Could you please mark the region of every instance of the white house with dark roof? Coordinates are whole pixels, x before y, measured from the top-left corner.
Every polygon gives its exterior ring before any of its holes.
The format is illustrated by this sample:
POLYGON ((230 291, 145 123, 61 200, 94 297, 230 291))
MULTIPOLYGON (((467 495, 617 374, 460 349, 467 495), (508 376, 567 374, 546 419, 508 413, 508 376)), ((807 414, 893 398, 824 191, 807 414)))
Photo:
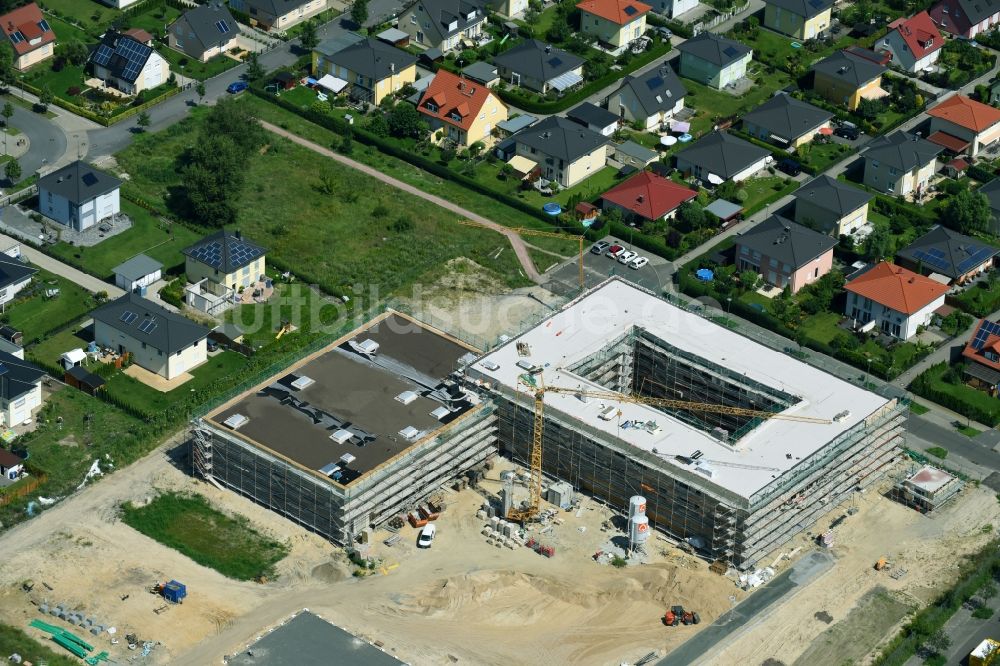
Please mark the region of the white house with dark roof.
POLYGON ((512 136, 510 140, 515 144, 516 155, 524 157, 533 162, 539 167, 542 178, 556 182, 563 187, 571 187, 602 169, 606 163, 609 138, 568 119, 558 116, 550 116, 544 120, 512 136))
POLYGON ((180 16, 168 29, 168 45, 172 48, 200 61, 204 62, 233 48, 240 33, 238 24, 225 5, 220 3, 203 5, 190 9, 180 16))
POLYGON ((867 215, 869 203, 875 196, 867 191, 830 177, 824 173, 814 179, 806 183, 795 192, 795 221, 806 226, 837 237, 852 234, 867 224, 867 215))
POLYGON ((484 4, 471 0, 416 0, 402 11, 398 20, 398 29, 409 34, 412 42, 424 48, 438 48, 443 54, 458 47, 463 40, 476 41, 482 34, 487 18, 487 14, 484 4))
POLYGON ((667 123, 684 108, 684 101, 687 91, 677 75, 665 60, 658 68, 653 68, 639 75, 630 75, 625 78, 619 88, 608 97, 608 110, 627 122, 638 122, 647 130, 653 130, 667 123))
POLYGON ((91 54, 88 61, 96 78, 101 79, 106 87, 110 87, 129 95, 134 95, 142 91, 151 89, 167 82, 170 74, 168 62, 150 46, 142 43, 133 36, 108 30, 102 38, 101 42, 91 54))
MULTIPOLYGON (((42 369, 7 352, 0 351, 0 417, 3 426, 10 427, 23 423, 32 417, 42 403, 41 381, 45 374, 42 369)), ((8 471, 11 466, 7 465, 8 471)))
POLYGON ((597 106, 589 102, 584 102, 566 113, 567 118, 574 121, 591 130, 606 136, 612 136, 619 126, 620 118, 606 109, 597 106))
POLYGON ((753 52, 751 48, 739 42, 708 31, 704 31, 680 44, 677 48, 681 53, 679 61, 679 72, 682 76, 720 90, 746 77, 747 67, 752 59, 753 52))
POLYGON ((812 141, 819 131, 830 126, 832 113, 786 94, 776 94, 759 106, 744 115, 742 120, 744 132, 785 149, 794 149, 812 141))
POLYGON ((898 130, 889 135, 880 137, 869 143, 863 154, 864 162, 864 184, 879 191, 902 196, 910 194, 920 194, 925 190, 930 179, 937 170, 937 156, 942 152, 943 148, 908 132, 898 130))
POLYGON ((93 167, 82 161, 78 160, 40 178, 37 184, 39 199, 39 212, 49 218, 76 231, 83 231, 120 212, 120 180, 93 167))
POLYGON ((7 253, 0 253, 0 307, 4 306, 15 298, 18 293, 29 285, 33 276, 39 271, 7 253))
POLYGON ((733 136, 724 131, 715 131, 700 139, 676 154, 676 168, 683 173, 690 173, 695 177, 711 185, 718 185, 728 180, 741 181, 752 176, 764 168, 771 153, 767 150, 747 141, 733 136))
POLYGON ((169 311, 133 292, 128 293, 93 311, 94 327, 94 340, 99 347, 109 349, 121 354, 129 353, 136 365, 170 380, 199 366, 207 360, 207 349, 206 342, 209 329, 187 318, 169 311))

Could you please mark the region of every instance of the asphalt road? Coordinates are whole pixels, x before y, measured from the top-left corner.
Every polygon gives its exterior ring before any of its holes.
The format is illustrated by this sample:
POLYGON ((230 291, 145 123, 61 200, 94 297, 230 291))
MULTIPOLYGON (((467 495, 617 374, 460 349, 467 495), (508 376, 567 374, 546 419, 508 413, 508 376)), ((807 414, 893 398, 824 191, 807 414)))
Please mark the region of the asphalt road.
POLYGON ((972 438, 916 415, 911 414, 908 419, 906 428, 908 433, 907 442, 911 447, 920 450, 925 450, 931 446, 939 446, 969 462, 986 470, 1000 472, 1000 454, 994 448, 990 433, 984 433, 978 437, 972 438))
MULTIPOLYGON (((63 155, 67 147, 66 134, 52 120, 15 104, 14 114, 10 120, 10 125, 20 130, 28 139, 30 143, 29 150, 19 160, 23 173, 27 175, 35 172, 44 166, 57 162, 63 155)), ((6 139, 11 142, 16 141, 18 137, 12 136, 6 139)))

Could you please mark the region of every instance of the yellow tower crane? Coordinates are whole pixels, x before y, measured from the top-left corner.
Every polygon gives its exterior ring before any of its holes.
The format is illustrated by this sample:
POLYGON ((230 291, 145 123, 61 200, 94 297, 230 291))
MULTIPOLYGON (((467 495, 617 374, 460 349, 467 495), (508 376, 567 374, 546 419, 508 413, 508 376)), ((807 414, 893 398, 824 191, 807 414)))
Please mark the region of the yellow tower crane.
MULTIPOLYGON (((565 240, 577 240, 579 247, 578 253, 579 283, 581 292, 585 289, 584 270, 584 243, 586 239, 583 235, 576 235, 569 233, 562 233, 550 232, 520 227, 508 229, 522 236, 530 236, 554 238, 565 240)), ((472 220, 460 220, 459 223, 465 226, 477 227, 497 231, 493 228, 472 220)))
MULTIPOLYGON (((828 419, 715 404, 643 396, 612 391, 562 387, 544 385, 540 375, 522 375, 519 384, 524 384, 533 393, 534 405, 533 437, 529 456, 530 472, 528 505, 523 508, 512 508, 507 518, 513 521, 525 522, 534 518, 539 512, 541 496, 543 435, 544 431, 544 397, 546 393, 570 394, 581 397, 699 412, 746 416, 763 419, 775 419, 817 424, 829 424, 834 421, 828 419)), ((748 469, 756 469, 748 465, 748 469)))

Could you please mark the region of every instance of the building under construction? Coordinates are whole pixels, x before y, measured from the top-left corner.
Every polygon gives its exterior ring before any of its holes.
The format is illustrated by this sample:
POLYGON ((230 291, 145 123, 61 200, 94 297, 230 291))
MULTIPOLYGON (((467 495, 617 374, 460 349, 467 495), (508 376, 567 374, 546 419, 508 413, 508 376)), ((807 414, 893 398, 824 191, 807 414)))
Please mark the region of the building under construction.
POLYGON ((623 510, 632 494, 645 496, 650 526, 694 546, 703 555, 745 568, 813 524, 824 511, 878 479, 902 443, 903 405, 849 383, 666 302, 622 280, 612 279, 566 306, 534 328, 488 354, 468 368, 467 377, 493 404, 501 453, 527 465, 534 431, 534 396, 546 386, 562 390, 544 392, 543 471, 623 510), (639 400, 608 400, 608 391, 645 397, 734 407, 733 414, 651 406, 639 400))
POLYGON ((192 457, 197 475, 242 494, 336 543, 347 544, 367 527, 378 525, 428 497, 447 481, 493 456, 496 450, 496 429, 491 408, 452 377, 462 366, 477 358, 476 351, 399 313, 391 311, 218 408, 195 425, 192 440, 192 457))

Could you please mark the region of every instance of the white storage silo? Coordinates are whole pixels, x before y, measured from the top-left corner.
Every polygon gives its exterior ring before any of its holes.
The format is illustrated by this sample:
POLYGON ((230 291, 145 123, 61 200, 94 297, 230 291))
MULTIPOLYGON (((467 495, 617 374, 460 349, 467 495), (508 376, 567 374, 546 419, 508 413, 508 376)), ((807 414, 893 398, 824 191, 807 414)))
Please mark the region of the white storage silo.
POLYGON ((628 518, 630 519, 636 516, 646 515, 646 499, 642 496, 636 496, 632 496, 629 501, 629 505, 628 518))
POLYGON ((649 518, 643 515, 638 515, 632 517, 629 521, 629 536, 630 546, 634 549, 641 548, 647 540, 649 535, 649 518))

